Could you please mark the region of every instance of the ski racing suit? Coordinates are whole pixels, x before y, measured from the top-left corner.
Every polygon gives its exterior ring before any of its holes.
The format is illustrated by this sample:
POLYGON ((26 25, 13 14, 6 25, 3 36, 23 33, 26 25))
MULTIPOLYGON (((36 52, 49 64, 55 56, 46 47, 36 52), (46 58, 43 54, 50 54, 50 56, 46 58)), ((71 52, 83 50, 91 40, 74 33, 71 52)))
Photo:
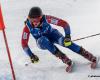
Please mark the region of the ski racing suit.
POLYGON ((33 54, 28 44, 29 38, 30 33, 33 37, 34 37, 39 48, 43 49, 47 49, 48 50, 53 54, 54 54, 56 50, 56 46, 53 44, 55 43, 67 48, 68 48, 73 51, 77 53, 79 53, 80 49, 80 46, 72 42, 71 45, 67 46, 64 46, 64 38, 65 38, 58 30, 53 28, 50 24, 53 24, 54 25, 63 27, 65 34, 66 35, 70 35, 70 33, 71 33, 69 24, 65 21, 61 19, 48 15, 43 15, 43 16, 40 23, 37 27, 34 27, 31 22, 27 19, 25 22, 25 26, 23 30, 22 38, 21 43, 23 48, 26 53, 30 56, 33 54))

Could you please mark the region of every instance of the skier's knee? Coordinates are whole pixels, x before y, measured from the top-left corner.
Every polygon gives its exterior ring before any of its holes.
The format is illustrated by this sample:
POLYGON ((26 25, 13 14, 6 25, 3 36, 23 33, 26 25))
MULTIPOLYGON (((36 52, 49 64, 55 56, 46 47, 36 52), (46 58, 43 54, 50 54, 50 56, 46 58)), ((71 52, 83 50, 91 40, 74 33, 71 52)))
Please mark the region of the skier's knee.
POLYGON ((58 44, 62 46, 65 46, 63 45, 64 39, 64 37, 60 37, 58 40, 58 44))
POLYGON ((44 49, 46 49, 45 45, 49 42, 48 38, 47 38, 44 36, 41 37, 37 40, 37 44, 39 48, 44 49))

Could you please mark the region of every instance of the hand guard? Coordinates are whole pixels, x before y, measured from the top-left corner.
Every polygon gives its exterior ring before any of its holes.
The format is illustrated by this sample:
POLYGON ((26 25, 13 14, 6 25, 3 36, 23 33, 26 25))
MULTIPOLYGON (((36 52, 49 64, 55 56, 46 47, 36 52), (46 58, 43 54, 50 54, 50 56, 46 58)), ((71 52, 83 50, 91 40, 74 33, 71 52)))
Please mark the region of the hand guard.
POLYGON ((39 60, 38 56, 34 55, 33 54, 30 58, 32 63, 37 63, 39 60))
POLYGON ((64 46, 66 46, 66 47, 71 45, 72 43, 70 35, 66 35, 64 39, 64 46))

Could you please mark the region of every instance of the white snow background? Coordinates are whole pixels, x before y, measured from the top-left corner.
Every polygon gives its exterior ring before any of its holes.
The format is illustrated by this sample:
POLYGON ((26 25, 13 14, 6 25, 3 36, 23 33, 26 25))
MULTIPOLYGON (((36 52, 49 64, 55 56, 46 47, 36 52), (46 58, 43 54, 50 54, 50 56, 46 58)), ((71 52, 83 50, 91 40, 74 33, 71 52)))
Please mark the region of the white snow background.
MULTIPOLYGON (((98 68, 94 70, 91 70, 90 65, 87 64, 90 62, 77 54, 66 48, 60 47, 62 46, 57 45, 59 49, 63 51, 66 55, 72 59, 75 63, 74 69, 72 73, 68 73, 65 71, 66 65, 63 63, 49 52, 45 50, 45 51, 38 48, 35 42, 34 38, 30 37, 29 45, 34 53, 38 56, 40 60, 39 63, 33 64, 31 64, 28 56, 26 55, 21 46, 21 41, 22 31, 24 27, 24 22, 27 17, 29 11, 31 7, 36 6, 38 6, 42 8, 44 14, 46 14, 54 16, 61 18, 65 20, 69 23, 71 28, 71 32, 72 40, 82 37, 98 33, 100 33, 100 0, 0 0, 1 5, 2 7, 3 15, 6 27, 6 29, 5 29, 8 41, 8 43, 12 59, 15 73, 16 77, 16 80, 100 80, 100 77, 90 77, 93 76, 100 76, 100 63, 98 64, 98 68), (28 63, 30 64, 27 66, 24 65, 28 63)), ((0 33, 0 80, 12 80, 11 70, 9 64, 8 57, 5 45, 3 35, 1 30, 0 33)), ((78 41, 74 42, 82 46, 93 54, 98 57, 100 56, 100 36, 96 36, 94 37, 78 41)), ((64 34, 63 28, 57 26, 51 25, 56 28, 63 34, 64 34)))

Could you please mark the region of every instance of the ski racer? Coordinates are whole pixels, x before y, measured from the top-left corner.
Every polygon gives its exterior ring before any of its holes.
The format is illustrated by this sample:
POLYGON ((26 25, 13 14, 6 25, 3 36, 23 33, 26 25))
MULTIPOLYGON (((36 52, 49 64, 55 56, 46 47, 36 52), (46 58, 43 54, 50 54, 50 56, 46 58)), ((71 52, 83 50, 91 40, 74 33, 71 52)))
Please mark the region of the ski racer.
POLYGON ((69 58, 54 45, 54 43, 58 44, 69 49, 78 54, 89 60, 91 63, 91 68, 93 68, 93 70, 96 66, 96 57, 94 56, 89 52, 82 47, 71 41, 71 37, 70 35, 71 33, 69 24, 64 20, 61 19, 50 15, 47 15, 43 14, 43 13, 40 7, 32 7, 29 12, 28 16, 25 22, 25 26, 23 30, 21 42, 22 46, 23 49, 30 58, 31 62, 34 63, 39 61, 39 59, 37 55, 32 52, 28 44, 30 34, 34 37, 39 48, 43 49, 44 51, 45 49, 49 51, 55 56, 62 60, 62 62, 68 65, 68 67, 66 69, 67 72, 71 72, 73 63, 71 59, 69 58), (63 27, 65 33, 64 37, 57 29, 55 29, 49 24, 52 24, 58 26, 63 27))

